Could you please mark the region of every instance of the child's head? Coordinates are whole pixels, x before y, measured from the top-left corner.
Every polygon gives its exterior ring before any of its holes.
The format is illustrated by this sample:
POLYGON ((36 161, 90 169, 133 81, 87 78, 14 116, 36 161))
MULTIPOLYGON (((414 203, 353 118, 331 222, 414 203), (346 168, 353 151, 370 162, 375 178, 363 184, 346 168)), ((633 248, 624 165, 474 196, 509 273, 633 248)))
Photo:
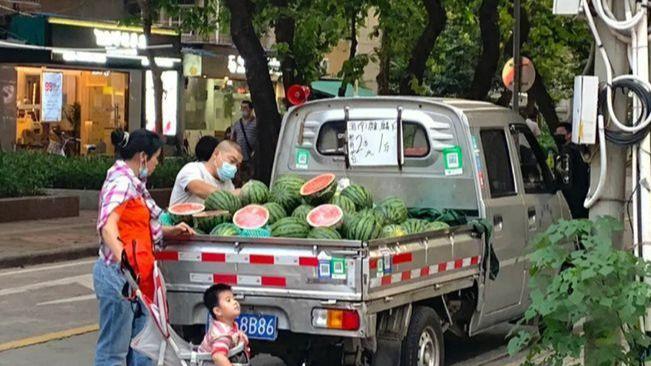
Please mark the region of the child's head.
POLYGON ((216 284, 207 289, 204 294, 204 303, 212 317, 218 320, 234 321, 240 314, 240 304, 235 300, 234 295, 230 286, 225 284, 216 284))

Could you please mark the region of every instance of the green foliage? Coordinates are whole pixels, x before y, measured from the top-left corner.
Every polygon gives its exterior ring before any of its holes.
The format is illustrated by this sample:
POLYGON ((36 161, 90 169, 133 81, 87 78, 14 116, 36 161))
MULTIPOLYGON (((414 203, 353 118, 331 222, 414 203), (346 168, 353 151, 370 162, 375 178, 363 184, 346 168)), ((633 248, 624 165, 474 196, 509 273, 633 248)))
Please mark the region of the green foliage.
POLYGON ((646 308, 651 302, 651 285, 637 279, 651 276, 651 266, 629 252, 613 248, 612 237, 623 228, 618 221, 609 217, 602 217, 593 222, 588 220, 561 221, 536 238, 533 243, 532 263, 530 284, 532 304, 525 314, 524 322, 541 318, 543 329, 540 339, 534 339, 529 333, 521 332, 509 342, 509 351, 512 355, 531 344, 527 364, 560 365, 566 357, 580 358, 581 350, 588 344, 593 347, 598 365, 612 365, 621 363, 635 366, 641 350, 651 344, 650 339, 640 328, 639 319, 646 314, 646 308), (574 334, 571 328, 582 320, 586 320, 581 334, 574 334), (570 244, 575 241, 582 243, 582 249, 573 251, 570 244))
MULTIPOLYGON (((114 162, 113 158, 106 156, 76 157, 65 157, 32 152, 17 152, 15 153, 0 153, 0 198, 38 195, 43 193, 43 189, 48 188, 80 189, 99 190, 103 184, 107 171, 114 162)), ((181 168, 189 160, 175 157, 165 159, 164 164, 159 164, 147 183, 149 188, 168 188, 173 186, 176 176, 181 168)))

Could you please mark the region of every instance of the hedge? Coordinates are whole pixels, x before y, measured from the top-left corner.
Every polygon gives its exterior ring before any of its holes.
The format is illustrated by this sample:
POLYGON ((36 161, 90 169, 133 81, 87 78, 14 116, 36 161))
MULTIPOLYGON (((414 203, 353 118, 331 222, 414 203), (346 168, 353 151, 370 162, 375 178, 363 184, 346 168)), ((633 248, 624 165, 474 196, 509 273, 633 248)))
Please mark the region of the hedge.
MULTIPOLYGON (((101 189, 107 171, 114 162, 113 158, 105 156, 79 157, 65 157, 37 152, 16 152, 4 153, 0 152, 0 198, 11 197, 41 195, 44 188, 81 189, 96 190, 101 189)), ((173 186, 177 174, 183 165, 188 162, 190 158, 167 157, 148 180, 148 187, 153 188, 168 188, 173 186)))

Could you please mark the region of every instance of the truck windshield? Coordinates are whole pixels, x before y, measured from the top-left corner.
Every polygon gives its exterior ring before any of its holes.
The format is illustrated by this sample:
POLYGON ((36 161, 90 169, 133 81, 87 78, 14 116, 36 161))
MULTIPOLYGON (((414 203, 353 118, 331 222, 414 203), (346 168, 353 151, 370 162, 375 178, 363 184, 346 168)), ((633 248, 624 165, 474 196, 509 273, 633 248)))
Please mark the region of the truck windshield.
MULTIPOLYGON (((346 132, 346 125, 345 121, 331 121, 324 123, 320 130, 317 141, 317 149, 320 154, 325 155, 344 155, 345 140, 346 132)), ((430 152, 430 146, 427 133, 424 127, 420 124, 415 122, 403 121, 403 142, 404 156, 407 158, 419 158, 426 157, 430 152)))

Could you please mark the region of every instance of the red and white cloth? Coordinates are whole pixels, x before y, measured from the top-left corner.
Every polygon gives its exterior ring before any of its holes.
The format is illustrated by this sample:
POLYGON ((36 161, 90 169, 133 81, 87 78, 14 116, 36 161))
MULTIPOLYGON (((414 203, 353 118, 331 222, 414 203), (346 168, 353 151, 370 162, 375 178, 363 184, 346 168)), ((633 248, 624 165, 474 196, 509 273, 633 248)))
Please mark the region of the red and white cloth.
POLYGON ((240 330, 235 322, 230 325, 224 322, 218 320, 212 319, 210 325, 209 329, 204 338, 199 348, 199 352, 209 352, 213 356, 218 353, 228 356, 229 350, 235 347, 241 342, 244 342, 246 354, 249 354, 249 341, 247 336, 240 330))

